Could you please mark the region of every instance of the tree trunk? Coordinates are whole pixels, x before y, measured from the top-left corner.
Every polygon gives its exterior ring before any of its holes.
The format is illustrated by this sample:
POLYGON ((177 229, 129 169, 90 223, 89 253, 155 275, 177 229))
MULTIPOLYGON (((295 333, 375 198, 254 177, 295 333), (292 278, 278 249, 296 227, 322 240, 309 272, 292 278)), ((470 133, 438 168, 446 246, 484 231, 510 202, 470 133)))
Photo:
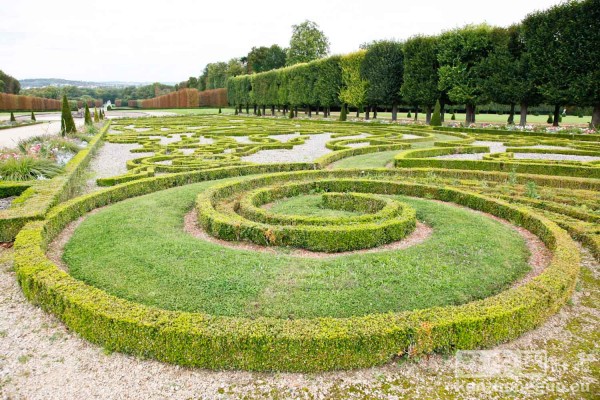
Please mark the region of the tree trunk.
POLYGON ((415 107, 415 112, 414 121, 418 121, 418 107, 415 107))
POLYGON ((274 116, 275 116, 275 106, 273 105, 271 105, 271 115, 274 116))
POLYGON ((392 107, 392 121, 397 121, 397 118, 398 108, 397 104, 393 104, 392 107))
POLYGON ((308 113, 308 117, 311 118, 312 116, 312 110, 310 106, 307 107, 308 113))
POLYGON ((376 119, 377 117, 377 106, 373 106, 373 119, 376 119))
POLYGON ((294 117, 297 118, 298 116, 298 108, 296 105, 294 108, 294 117))
POLYGON ((360 108, 357 108, 356 114, 356 118, 359 118, 360 114, 360 108))
POLYGON ((249 114, 249 106, 250 105, 246 104, 246 114, 249 114))
POLYGON ((243 107, 241 103, 239 106, 239 113, 241 114, 243 111, 243 107))
POLYGON ((432 109, 432 107, 431 106, 427 106, 426 111, 426 124, 429 125, 431 121, 432 109))
POLYGON ((330 118, 328 117, 330 117, 331 110, 330 112, 330 108, 329 105, 326 109, 326 117, 330 118))
POLYGON ((592 129, 596 129, 600 128, 600 104, 596 104, 593 109, 592 115, 591 126, 592 129))
POLYGON ((557 127, 559 126, 560 110, 560 105, 556 104, 558 105, 555 105, 554 113, 553 126, 557 127))
POLYGON ((319 114, 319 106, 316 106, 315 114, 318 116, 319 114))
POLYGON ((507 119, 507 123, 510 125, 513 125, 514 123, 515 105, 514 103, 511 103, 511 106, 508 121, 507 119))
POLYGON ((369 120, 370 118, 370 108, 368 105, 365 109, 365 120, 369 120))
POLYGON ((475 123, 475 106, 470 104, 467 104, 466 107, 466 116, 465 123, 468 125, 472 123, 475 123))
POLYGON ((440 100, 440 120, 443 124, 445 117, 445 103, 442 98, 442 100, 440 100))
POLYGON ((262 107, 262 116, 266 116, 266 107, 264 104, 262 107))
POLYGON ((527 115, 528 105, 525 103, 521 103, 520 106, 520 120, 519 125, 523 127, 526 125, 527 119, 527 115))

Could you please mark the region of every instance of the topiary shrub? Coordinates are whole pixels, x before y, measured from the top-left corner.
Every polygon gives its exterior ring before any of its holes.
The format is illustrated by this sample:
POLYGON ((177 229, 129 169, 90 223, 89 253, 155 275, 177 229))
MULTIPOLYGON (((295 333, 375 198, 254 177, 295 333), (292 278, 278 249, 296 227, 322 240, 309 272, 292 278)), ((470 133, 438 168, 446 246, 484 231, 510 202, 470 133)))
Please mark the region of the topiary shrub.
POLYGON ((218 113, 219 114, 223 113, 222 112, 221 106, 220 108, 219 106, 218 113))
POLYGON ((68 100, 66 95, 63 95, 62 105, 61 122, 61 135, 64 136, 70 133, 75 133, 77 130, 73 118, 68 100))
POLYGON ((31 121, 34 121, 35 123, 36 119, 35 115, 33 111, 31 111, 31 121))
POLYGON ((84 121, 85 125, 92 125, 92 120, 89 108, 86 102, 85 106, 84 117, 84 121))
POLYGON ((16 120, 13 112, 11 112, 10 115, 10 121, 11 123, 16 122, 16 120))
POLYGON ((259 107, 257 111, 257 116, 260 116, 258 117, 262 116, 261 110, 259 107))
POLYGON ((451 116, 451 120, 456 120, 456 117, 454 111, 451 116))
POLYGON ((552 124, 553 122, 553 117, 552 115, 548 115, 547 122, 548 124, 552 124))
POLYGON ((343 103, 340 113, 339 121, 346 121, 347 119, 347 106, 344 104, 343 103))
POLYGON ((406 116, 408 118, 412 118, 412 115, 410 111, 409 110, 406 116))
POLYGON ((433 126, 440 126, 442 125, 441 118, 441 107, 438 99, 435 105, 432 117, 431 116, 430 125, 433 126))
POLYGON ((95 107, 94 114, 94 122, 97 123, 100 121, 99 116, 98 110, 95 107))

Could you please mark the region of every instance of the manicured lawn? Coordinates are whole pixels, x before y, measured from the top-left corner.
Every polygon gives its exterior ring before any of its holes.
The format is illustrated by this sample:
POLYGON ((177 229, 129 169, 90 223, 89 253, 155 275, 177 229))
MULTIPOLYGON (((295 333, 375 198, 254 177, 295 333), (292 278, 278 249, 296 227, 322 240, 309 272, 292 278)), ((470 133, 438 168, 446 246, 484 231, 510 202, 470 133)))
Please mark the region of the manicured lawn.
MULTIPOLYGON (((371 313, 418 309, 438 305, 458 304, 490 296, 504 289, 528 270, 527 260, 528 252, 522 238, 513 230, 493 220, 464 209, 422 199, 400 198, 417 210, 418 218, 433 227, 434 234, 422 244, 403 250, 320 259, 290 257, 285 249, 273 254, 231 249, 192 237, 182 231, 183 216, 192 209, 197 193, 215 183, 207 182, 168 190, 118 203, 88 217, 77 230, 66 247, 64 258, 73 276, 118 296, 154 306, 174 310, 197 311, 230 316, 270 316, 284 318, 328 316, 344 317, 371 313)), ((278 207, 309 212, 315 205, 282 202, 278 207)))

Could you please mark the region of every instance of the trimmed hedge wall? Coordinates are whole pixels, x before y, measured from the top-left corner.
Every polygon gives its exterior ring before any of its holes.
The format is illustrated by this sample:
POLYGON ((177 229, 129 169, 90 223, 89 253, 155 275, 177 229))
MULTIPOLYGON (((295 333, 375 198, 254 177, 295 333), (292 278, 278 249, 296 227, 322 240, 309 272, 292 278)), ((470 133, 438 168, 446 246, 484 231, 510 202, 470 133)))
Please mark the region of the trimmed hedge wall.
MULTIPOLYGON (((215 369, 243 369, 259 371, 299 371, 308 372, 365 367, 386 363, 396 356, 481 348, 510 340, 537 326, 561 307, 572 294, 579 268, 579 251, 567 233, 549 220, 518 206, 460 190, 392 181, 397 189, 407 195, 431 198, 452 202, 496 215, 535 233, 553 252, 552 262, 541 274, 523 285, 505 291, 495 296, 463 305, 341 319, 325 318, 286 320, 267 318, 249 319, 211 316, 204 314, 166 311, 144 306, 112 296, 73 278, 53 264, 44 254, 46 245, 69 223, 92 209, 131 197, 175 186, 202 180, 210 173, 216 178, 232 175, 222 169, 219 173, 204 171, 163 176, 130 182, 71 200, 53 209, 45 220, 30 223, 19 234, 15 243, 15 266, 18 280, 27 298, 60 318, 67 326, 87 339, 108 349, 187 366, 215 369)), ((271 174, 269 179, 335 179, 364 177, 360 171, 343 170, 334 172, 317 171, 271 174)), ((379 174, 383 170, 373 170, 366 173, 379 174)), ((402 171, 395 175, 401 179, 402 171)))

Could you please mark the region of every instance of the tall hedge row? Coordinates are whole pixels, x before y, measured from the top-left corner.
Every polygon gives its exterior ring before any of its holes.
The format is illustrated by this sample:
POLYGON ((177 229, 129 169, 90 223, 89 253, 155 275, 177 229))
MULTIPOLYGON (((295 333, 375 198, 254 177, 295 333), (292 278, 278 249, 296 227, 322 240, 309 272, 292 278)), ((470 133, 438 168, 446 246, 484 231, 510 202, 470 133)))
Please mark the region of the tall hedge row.
POLYGON ((0 110, 14 111, 18 110, 31 111, 40 111, 61 110, 61 102, 60 100, 20 95, 9 94, 5 93, 0 93, 0 110))
POLYGON ((150 99, 133 101, 129 101, 129 107, 150 108, 186 108, 209 107, 222 107, 227 106, 227 95, 225 89, 216 89, 203 91, 201 92, 196 89, 190 88, 183 89, 150 99))

